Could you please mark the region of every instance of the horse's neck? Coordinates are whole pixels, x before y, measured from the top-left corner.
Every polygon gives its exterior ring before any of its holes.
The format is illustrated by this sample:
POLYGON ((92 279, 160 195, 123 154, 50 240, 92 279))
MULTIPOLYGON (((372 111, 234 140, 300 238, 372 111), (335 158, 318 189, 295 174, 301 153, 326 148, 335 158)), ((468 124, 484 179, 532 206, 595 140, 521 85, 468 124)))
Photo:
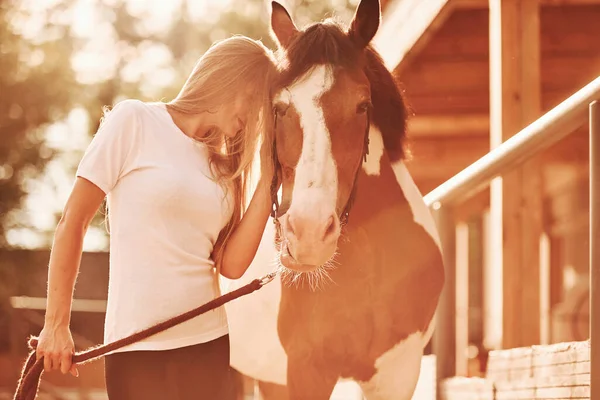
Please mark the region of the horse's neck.
MULTIPOLYGON (((366 162, 361 166, 368 179, 364 180, 369 187, 358 187, 359 192, 363 190, 375 191, 367 204, 363 203, 361 213, 366 216, 380 212, 380 207, 406 207, 412 215, 412 221, 423 227, 434 240, 439 247, 440 245, 439 238, 433 217, 403 160, 392 163, 385 150, 381 133, 375 126, 371 126, 369 137, 369 152, 366 162)), ((390 221, 401 226, 404 221, 390 221)))

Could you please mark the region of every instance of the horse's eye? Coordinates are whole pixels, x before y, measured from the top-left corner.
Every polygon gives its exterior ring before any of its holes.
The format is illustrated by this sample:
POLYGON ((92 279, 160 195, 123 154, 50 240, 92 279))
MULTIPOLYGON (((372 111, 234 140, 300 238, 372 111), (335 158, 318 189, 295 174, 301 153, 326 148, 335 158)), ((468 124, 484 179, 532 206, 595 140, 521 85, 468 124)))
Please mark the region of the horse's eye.
POLYGON ((282 103, 278 103, 274 105, 273 110, 276 115, 276 116, 281 117, 285 116, 288 108, 289 108, 289 105, 287 104, 282 103))
POLYGON ((357 112, 358 114, 362 114, 365 113, 371 109, 372 105, 370 101, 362 101, 357 107, 357 112))

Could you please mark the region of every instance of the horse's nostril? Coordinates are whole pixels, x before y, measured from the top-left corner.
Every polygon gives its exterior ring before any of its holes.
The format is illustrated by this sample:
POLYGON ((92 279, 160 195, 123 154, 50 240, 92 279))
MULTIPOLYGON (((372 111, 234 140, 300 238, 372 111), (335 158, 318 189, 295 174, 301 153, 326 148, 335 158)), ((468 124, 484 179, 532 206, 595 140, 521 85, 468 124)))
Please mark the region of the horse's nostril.
POLYGON ((331 215, 327 222, 326 228, 323 236, 323 240, 327 239, 327 238, 335 233, 335 218, 332 216, 331 215))

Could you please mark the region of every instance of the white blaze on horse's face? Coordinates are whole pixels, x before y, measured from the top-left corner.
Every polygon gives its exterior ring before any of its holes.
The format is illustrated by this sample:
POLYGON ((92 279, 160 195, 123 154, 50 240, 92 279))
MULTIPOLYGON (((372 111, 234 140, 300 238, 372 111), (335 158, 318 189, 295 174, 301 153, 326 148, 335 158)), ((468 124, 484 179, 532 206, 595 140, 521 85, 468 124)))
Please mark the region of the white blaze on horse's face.
POLYGON ((280 94, 297 113, 302 133, 302 148, 296 167, 290 206, 281 221, 287 245, 282 261, 285 266, 295 270, 311 270, 328 262, 335 252, 340 231, 339 217, 336 212, 336 207, 338 192, 338 176, 336 163, 333 155, 331 136, 326 123, 324 113, 320 103, 322 96, 330 90, 334 83, 334 77, 330 68, 322 65, 315 67, 280 94))

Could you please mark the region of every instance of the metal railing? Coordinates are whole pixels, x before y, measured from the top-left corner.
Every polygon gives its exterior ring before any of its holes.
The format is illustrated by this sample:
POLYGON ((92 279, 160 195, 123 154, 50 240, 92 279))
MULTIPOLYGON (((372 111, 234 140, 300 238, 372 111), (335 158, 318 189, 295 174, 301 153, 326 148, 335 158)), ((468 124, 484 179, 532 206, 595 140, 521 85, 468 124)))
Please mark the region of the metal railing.
POLYGON ((456 361, 455 278, 456 269, 455 262, 455 224, 452 211, 454 206, 489 185, 493 179, 511 170, 569 135, 589 118, 590 157, 589 162, 590 196, 590 265, 590 309, 589 318, 591 353, 590 380, 591 400, 600 400, 600 345, 595 346, 600 340, 600 269, 600 102, 600 76, 550 111, 453 177, 429 193, 424 198, 426 203, 433 211, 439 231, 446 268, 446 284, 441 297, 437 320, 437 327, 433 338, 437 364, 438 384, 443 379, 453 376, 456 361))

